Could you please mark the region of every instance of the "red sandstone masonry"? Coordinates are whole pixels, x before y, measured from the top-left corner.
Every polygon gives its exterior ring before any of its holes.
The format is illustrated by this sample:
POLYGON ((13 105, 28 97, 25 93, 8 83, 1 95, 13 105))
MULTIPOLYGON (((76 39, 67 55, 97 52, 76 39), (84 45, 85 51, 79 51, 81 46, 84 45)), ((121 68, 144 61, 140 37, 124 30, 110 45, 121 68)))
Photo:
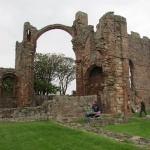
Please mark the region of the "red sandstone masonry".
MULTIPOLYGON (((149 92, 150 88, 149 84, 150 78, 150 41, 147 37, 141 38, 138 33, 132 32, 131 35, 127 34, 127 24, 125 18, 114 14, 113 12, 109 12, 102 16, 98 22, 96 31, 95 33, 93 25, 88 25, 88 14, 81 12, 77 12, 72 26, 67 26, 60 24, 54 24, 46 26, 43 28, 38 30, 27 22, 24 25, 23 38, 22 42, 16 42, 16 63, 14 72, 10 72, 17 81, 16 89, 15 100, 18 107, 23 107, 32 106, 34 103, 34 95, 33 91, 34 75, 33 65, 34 55, 36 51, 36 42, 39 37, 46 32, 55 29, 60 29, 65 31, 72 36, 72 43, 76 58, 76 92, 77 96, 93 95, 96 94, 99 102, 103 109, 103 113, 109 113, 115 115, 124 115, 129 116, 131 112, 130 100, 132 99, 134 103, 139 104, 142 96, 146 101, 146 106, 148 110, 150 107, 150 94, 149 92), (129 78, 131 78, 132 84, 131 89, 130 86, 129 78), (131 72, 131 77, 129 75, 129 67, 131 72)), ((9 75, 8 70, 6 69, 0 69, 0 107, 5 107, 3 104, 4 99, 2 97, 1 88, 4 77, 9 75)))
POLYGON ((61 122, 66 121, 77 120, 85 118, 85 112, 84 108, 87 104, 87 102, 89 102, 93 103, 94 100, 97 100, 97 96, 96 95, 93 95, 89 96, 56 96, 51 99, 51 100, 46 101, 41 105, 43 106, 33 107, 15 108, 6 108, 0 109, 0 122, 25 122, 30 121, 49 120, 53 119, 61 122))

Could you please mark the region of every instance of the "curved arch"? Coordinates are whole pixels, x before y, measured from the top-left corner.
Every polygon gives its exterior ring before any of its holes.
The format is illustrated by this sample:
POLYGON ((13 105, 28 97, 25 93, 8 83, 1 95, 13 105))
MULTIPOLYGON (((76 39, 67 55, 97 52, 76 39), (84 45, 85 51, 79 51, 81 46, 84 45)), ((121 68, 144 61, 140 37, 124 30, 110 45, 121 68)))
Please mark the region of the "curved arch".
POLYGON ((67 32, 72 36, 72 28, 70 26, 66 26, 61 24, 52 24, 54 25, 49 25, 45 27, 43 27, 43 28, 39 30, 35 36, 35 41, 43 34, 48 31, 51 30, 55 29, 59 29, 63 30, 67 32))
POLYGON ((85 76, 86 81, 85 79, 86 85, 86 94, 91 95, 99 95, 99 91, 102 91, 103 90, 103 86, 100 85, 104 83, 104 77, 102 69, 102 67, 98 66, 95 64, 94 64, 88 68, 86 73, 85 76))
POLYGON ((94 64, 90 66, 87 70, 85 74, 85 79, 89 79, 90 72, 96 67, 102 67, 95 64, 94 64))
POLYGON ((1 80, 4 80, 2 79, 9 76, 15 78, 19 81, 20 80, 19 76, 15 73, 13 72, 8 71, 4 72, 1 76, 1 80))
POLYGON ((19 99, 20 92, 19 87, 20 89, 20 79, 19 77, 15 72, 11 71, 4 71, 1 77, 0 83, 1 85, 0 90, 0 94, 1 100, 0 98, 1 107, 6 108, 12 108, 17 107, 19 99))

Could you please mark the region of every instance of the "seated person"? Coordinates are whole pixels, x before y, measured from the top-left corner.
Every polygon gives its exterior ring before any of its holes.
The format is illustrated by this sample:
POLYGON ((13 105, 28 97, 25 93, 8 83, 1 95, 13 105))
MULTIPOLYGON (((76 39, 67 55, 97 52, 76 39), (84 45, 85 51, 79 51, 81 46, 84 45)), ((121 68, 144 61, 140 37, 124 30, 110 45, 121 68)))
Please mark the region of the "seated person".
POLYGON ((85 106, 86 115, 85 115, 87 118, 87 122, 90 123, 91 122, 90 117, 96 116, 95 115, 95 113, 93 113, 93 108, 92 110, 91 104, 92 103, 88 102, 86 108, 85 106))
POLYGON ((94 105, 93 103, 92 108, 95 114, 95 117, 99 117, 100 115, 100 107, 98 103, 96 102, 98 101, 94 101, 94 105))

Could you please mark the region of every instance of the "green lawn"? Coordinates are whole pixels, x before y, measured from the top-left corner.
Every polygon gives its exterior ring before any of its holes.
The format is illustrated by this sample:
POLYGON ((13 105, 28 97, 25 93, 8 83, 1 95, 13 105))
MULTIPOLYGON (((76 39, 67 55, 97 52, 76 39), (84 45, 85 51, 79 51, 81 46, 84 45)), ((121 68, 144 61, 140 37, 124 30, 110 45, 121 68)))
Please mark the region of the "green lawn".
POLYGON ((116 141, 103 137, 97 135, 92 133, 71 129, 67 127, 54 123, 47 121, 41 121, 43 122, 38 122, 18 123, 14 123, 0 124, 0 150, 144 150, 145 148, 136 147, 127 143, 120 143, 116 141))
MULTIPOLYGON (((139 117, 140 115, 139 111, 138 113, 133 113, 134 118, 135 117, 139 117)), ((145 118, 146 117, 143 111, 142 113, 142 118, 145 118)), ((148 116, 149 114, 150 116, 150 110, 146 110, 148 116)))
POLYGON ((150 120, 148 120, 141 118, 131 118, 130 121, 131 119, 131 123, 125 124, 111 125, 103 127, 103 129, 110 130, 116 132, 130 135, 134 135, 139 136, 150 139, 150 120))

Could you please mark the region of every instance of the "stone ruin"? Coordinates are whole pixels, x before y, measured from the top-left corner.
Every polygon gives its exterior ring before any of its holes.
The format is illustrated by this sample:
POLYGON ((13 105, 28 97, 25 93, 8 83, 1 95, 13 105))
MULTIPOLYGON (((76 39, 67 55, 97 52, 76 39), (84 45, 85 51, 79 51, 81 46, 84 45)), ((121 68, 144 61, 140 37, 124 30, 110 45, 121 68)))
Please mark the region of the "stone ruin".
POLYGON ((36 43, 38 38, 46 32, 51 30, 58 29, 66 31, 72 38, 73 51, 74 51, 76 59, 76 96, 97 95, 97 99, 102 107, 103 113, 118 115, 122 114, 126 116, 131 115, 131 105, 134 110, 140 103, 141 98, 145 98, 147 110, 150 108, 150 85, 148 84, 150 80, 150 39, 146 37, 140 38, 140 34, 133 32, 130 34, 127 33, 127 23, 124 17, 116 15, 112 12, 107 13, 101 17, 96 27, 96 31, 94 31, 94 26, 88 24, 88 17, 86 13, 81 12, 77 12, 72 26, 68 26, 60 24, 54 24, 46 26, 39 30, 32 26, 29 22, 25 22, 22 42, 16 42, 16 48, 15 69, 7 68, 0 68, 0 107, 3 108, 27 107, 34 106, 34 57, 36 50, 36 43), (4 81, 10 80, 12 80, 12 88, 10 94, 8 95, 3 92, 4 81))

